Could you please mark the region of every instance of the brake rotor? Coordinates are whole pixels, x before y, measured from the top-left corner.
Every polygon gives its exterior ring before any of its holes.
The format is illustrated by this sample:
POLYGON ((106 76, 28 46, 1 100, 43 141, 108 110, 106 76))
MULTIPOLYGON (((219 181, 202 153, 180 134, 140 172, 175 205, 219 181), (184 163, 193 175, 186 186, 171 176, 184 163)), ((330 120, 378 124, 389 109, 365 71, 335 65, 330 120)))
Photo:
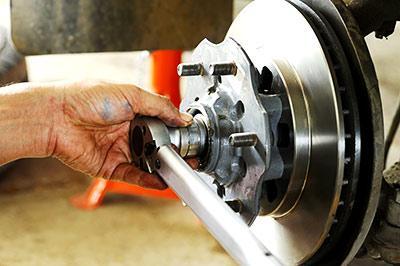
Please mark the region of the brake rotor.
POLYGON ((281 60, 287 62, 296 72, 301 81, 309 112, 309 116, 302 119, 309 119, 311 144, 310 151, 310 161, 306 183, 296 207, 287 215, 277 218, 269 216, 258 216, 251 227, 256 236, 265 244, 268 249, 284 263, 290 265, 303 263, 318 250, 326 237, 334 221, 335 213, 339 203, 341 189, 343 182, 343 170, 345 157, 344 126, 340 96, 336 88, 335 80, 331 71, 331 67, 318 37, 307 19, 290 3, 283 1, 256 1, 245 9, 236 19, 228 32, 228 36, 240 43, 249 56, 256 68, 261 69, 272 61, 281 60))
MULTIPOLYGON (((380 179, 379 172, 380 165, 375 162, 375 168, 364 177, 363 185, 358 183, 361 163, 373 165, 382 148, 376 145, 382 142, 382 124, 380 106, 360 105, 361 97, 369 97, 369 102, 379 101, 379 96, 373 95, 359 82, 356 87, 363 92, 356 92, 351 74, 356 71, 350 69, 350 65, 359 68, 359 62, 348 63, 342 43, 325 17, 300 1, 272 1, 255 1, 247 6, 234 21, 227 35, 241 45, 255 66, 259 70, 273 62, 284 61, 294 69, 302 85, 304 96, 307 102, 309 116, 302 119, 309 119, 311 143, 308 172, 301 196, 295 208, 289 213, 280 217, 266 216, 258 216, 251 226, 252 230, 273 254, 286 264, 321 263, 330 255, 330 262, 344 260, 349 253, 354 243, 366 237, 362 229, 368 228, 373 218, 370 211, 376 207, 377 196, 365 187, 375 188, 380 179), (358 238, 353 236, 346 241, 343 235, 354 220, 354 213, 364 218, 358 228, 352 227, 359 234, 358 238), (337 258, 332 258, 332 250, 338 251, 337 245, 341 240, 342 254, 337 253, 337 258), (369 121, 364 120, 360 122, 359 106, 369 121), (369 202, 360 205, 360 197, 370 196, 369 202), (378 120, 372 121, 371 109, 375 109, 378 120), (357 195, 357 189, 364 186, 364 196, 360 188, 357 195), (368 124, 372 127, 368 129, 362 128, 368 124), (366 156, 368 152, 377 153, 366 156)), ((335 6, 329 1, 319 4, 315 1, 308 1, 314 8, 320 4, 322 10, 336 10, 335 6)), ((357 78, 363 79, 359 72, 357 78)), ((346 35, 348 43, 350 38, 346 35)))

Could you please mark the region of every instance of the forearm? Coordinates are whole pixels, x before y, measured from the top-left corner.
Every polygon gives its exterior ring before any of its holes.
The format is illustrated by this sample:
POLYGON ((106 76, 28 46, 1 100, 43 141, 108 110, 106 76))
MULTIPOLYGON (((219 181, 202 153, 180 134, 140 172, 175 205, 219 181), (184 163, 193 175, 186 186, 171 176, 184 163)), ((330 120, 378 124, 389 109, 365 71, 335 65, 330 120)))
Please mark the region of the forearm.
POLYGON ((53 146, 52 141, 54 122, 54 117, 57 107, 57 99, 49 93, 50 89, 45 86, 40 86, 30 83, 22 83, 0 88, 0 165, 17 159, 31 157, 45 157, 51 155, 53 146))

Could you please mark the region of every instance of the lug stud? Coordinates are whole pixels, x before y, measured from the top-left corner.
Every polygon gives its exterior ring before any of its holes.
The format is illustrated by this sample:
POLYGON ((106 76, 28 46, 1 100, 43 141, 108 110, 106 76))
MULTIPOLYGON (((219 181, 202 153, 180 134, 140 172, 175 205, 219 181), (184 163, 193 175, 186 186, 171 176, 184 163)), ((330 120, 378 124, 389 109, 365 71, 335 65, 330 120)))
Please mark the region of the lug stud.
POLYGON ((249 132, 246 132, 242 133, 234 133, 230 135, 229 140, 229 144, 234 147, 242 147, 255 146, 257 143, 258 138, 256 133, 249 132))
POLYGON ((203 75, 204 71, 202 64, 198 63, 200 64, 179 64, 177 68, 177 72, 179 76, 196 76, 203 75))
POLYGON ((237 73, 237 67, 235 63, 218 63, 214 64, 211 64, 210 67, 210 74, 214 76, 232 75, 236 75, 237 73))

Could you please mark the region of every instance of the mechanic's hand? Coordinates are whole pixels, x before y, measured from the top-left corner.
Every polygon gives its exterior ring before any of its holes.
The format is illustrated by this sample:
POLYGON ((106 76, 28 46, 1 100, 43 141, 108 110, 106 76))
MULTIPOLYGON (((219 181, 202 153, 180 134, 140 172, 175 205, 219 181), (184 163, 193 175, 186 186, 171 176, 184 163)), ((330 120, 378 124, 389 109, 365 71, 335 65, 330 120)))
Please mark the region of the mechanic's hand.
POLYGON ((160 189, 166 188, 165 183, 156 176, 146 173, 131 165, 131 157, 128 136, 130 121, 137 115, 157 116, 170 126, 188 126, 193 118, 188 114, 180 113, 167 98, 147 92, 133 85, 115 84, 100 82, 62 84, 61 110, 55 114, 54 126, 49 145, 52 155, 56 157, 69 166, 95 177, 101 177, 124 181, 146 187, 160 189))

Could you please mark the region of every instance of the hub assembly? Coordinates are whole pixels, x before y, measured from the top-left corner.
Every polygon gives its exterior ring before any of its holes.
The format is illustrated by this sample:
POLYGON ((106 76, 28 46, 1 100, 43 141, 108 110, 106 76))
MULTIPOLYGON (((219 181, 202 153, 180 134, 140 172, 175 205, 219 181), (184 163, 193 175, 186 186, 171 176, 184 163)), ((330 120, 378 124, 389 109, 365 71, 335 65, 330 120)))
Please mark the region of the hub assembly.
POLYGON ((348 261, 354 256, 364 239, 372 220, 377 205, 381 166, 380 159, 383 139, 380 101, 374 74, 368 67, 372 65, 366 47, 357 31, 348 31, 352 16, 341 16, 337 10, 343 7, 340 1, 284 0, 253 1, 236 18, 222 43, 216 45, 204 39, 193 52, 192 62, 178 66, 178 73, 187 79, 187 92, 180 108, 194 116, 194 123, 189 128, 169 128, 154 118, 137 118, 131 126, 132 148, 134 163, 152 173, 161 168, 156 152, 164 145, 174 144, 183 158, 198 157, 201 161, 199 177, 249 226, 256 238, 283 264, 336 264, 348 261))

